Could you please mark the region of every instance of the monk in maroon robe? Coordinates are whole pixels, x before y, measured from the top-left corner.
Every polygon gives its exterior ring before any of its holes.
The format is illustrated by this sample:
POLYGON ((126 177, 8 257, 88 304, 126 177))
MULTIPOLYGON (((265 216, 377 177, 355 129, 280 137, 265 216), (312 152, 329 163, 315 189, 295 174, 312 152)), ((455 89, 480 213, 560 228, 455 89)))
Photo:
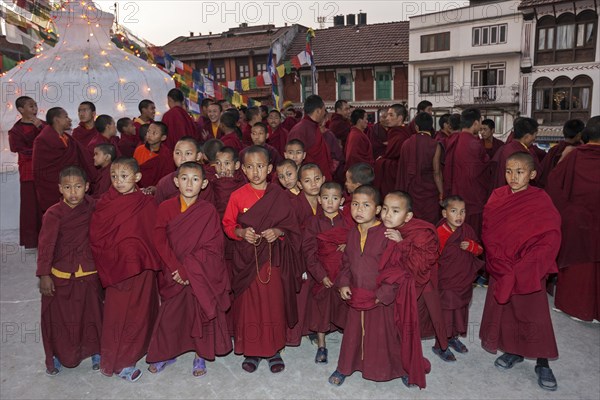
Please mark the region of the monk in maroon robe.
POLYGON ((582 131, 585 127, 583 121, 576 119, 566 121, 563 127, 563 132, 564 140, 558 142, 555 146, 551 147, 541 163, 541 173, 536 179, 538 186, 542 188, 546 187, 550 173, 556 166, 561 159, 566 148, 570 147, 567 153, 573 149, 573 146, 578 146, 581 142, 582 131))
POLYGON ((94 125, 98 133, 90 140, 87 146, 88 152, 93 155, 95 147, 100 144, 112 144, 115 148, 117 157, 121 156, 121 154, 118 146, 120 137, 116 136, 117 130, 116 124, 113 118, 108 115, 104 114, 97 117, 94 125))
POLYGON ((343 100, 337 100, 334 106, 334 112, 328 122, 327 128, 331 130, 339 141, 342 143, 342 147, 345 149, 348 136, 353 125, 350 119, 351 108, 347 101, 343 100))
POLYGON ((365 132, 368 122, 366 112, 361 109, 355 109, 351 115, 352 126, 347 137, 345 156, 346 161, 345 166, 346 170, 352 165, 363 162, 372 166, 374 165, 373 152, 371 143, 365 132))
POLYGON ((186 136, 196 137, 197 132, 195 123, 184 107, 185 102, 185 98, 182 92, 178 89, 175 88, 170 90, 167 96, 167 101, 170 109, 164 114, 161 121, 168 127, 169 134, 166 139, 165 144, 169 149, 173 149, 180 138, 186 136))
POLYGON ((286 102, 283 107, 284 111, 284 119, 282 123, 283 128, 289 131, 301 120, 303 114, 298 115, 291 102, 286 102))
POLYGON ((121 155, 125 157, 133 157, 134 152, 137 147, 141 144, 140 138, 137 132, 136 126, 130 118, 120 118, 117 122, 117 129, 120 135, 120 138, 117 145, 117 148, 121 155))
POLYGON ((88 185, 83 171, 77 167, 67 167, 61 174, 61 190, 65 198, 49 208, 43 217, 43 226, 40 233, 36 275, 40 278, 40 291, 42 295, 41 318, 42 338, 46 357, 45 362, 47 375, 57 375, 63 366, 74 368, 85 358, 92 357, 92 369, 99 370, 100 356, 100 337, 102 330, 103 292, 91 253, 88 231, 95 202, 91 197, 84 195, 88 185))
POLYGON ((92 195, 95 199, 99 199, 102 195, 108 191, 112 185, 110 173, 110 165, 108 165, 99 169, 95 180, 91 186, 91 191, 92 195))
POLYGON ((281 119, 281 113, 277 110, 270 110, 267 121, 269 130, 268 135, 267 143, 274 147, 279 153, 283 157, 285 153, 285 145, 287 144, 289 131, 282 126, 281 119))
POLYGON ((288 141, 296 139, 301 141, 304 144, 306 153, 305 163, 314 163, 318 165, 327 181, 331 181, 333 176, 331 169, 331 156, 320 129, 320 124, 326 116, 325 104, 319 96, 315 95, 311 95, 305 101, 304 105, 305 117, 289 132, 288 141))
POLYGON ((16 102, 16 107, 22 116, 8 132, 8 139, 11 152, 18 153, 18 162, 20 190, 19 244, 27 248, 37 248, 39 230, 41 226, 41 212, 39 208, 34 184, 32 155, 34 141, 46 124, 37 118, 37 105, 35 101, 28 97, 19 97, 16 102))
POLYGON ((373 155, 374 161, 380 157, 384 154, 386 146, 388 141, 387 132, 387 109, 380 109, 378 112, 379 117, 379 121, 373 125, 373 126, 368 132, 368 137, 371 142, 373 150, 373 155))
POLYGON ((72 137, 77 141, 85 148, 86 148, 90 141, 98 132, 93 124, 96 117, 96 107, 92 102, 84 101, 79 105, 78 110, 79 124, 72 132, 72 137))
POLYGON ((548 364, 548 359, 559 357, 550 315, 546 289, 546 280, 549 274, 558 272, 555 260, 560 247, 561 235, 561 219, 549 196, 541 189, 529 186, 529 182, 535 175, 533 156, 525 153, 515 153, 507 160, 506 179, 509 184, 493 191, 484 209, 483 222, 483 241, 486 251, 486 268, 490 275, 490 280, 483 312, 480 333, 483 349, 493 353, 500 349, 506 352, 494 362, 499 369, 511 369, 515 363, 523 361, 524 357, 538 359, 535 370, 538 376, 538 384, 545 390, 557 390, 556 380, 548 364))
POLYGON ((584 130, 590 139, 588 144, 576 147, 556 166, 549 176, 547 190, 562 217, 562 239, 558 260, 559 271, 556 289, 555 307, 570 315, 584 321, 600 320, 600 219, 598 211, 600 200, 600 176, 595 172, 600 162, 600 129, 597 127, 584 130))
POLYGON ((494 136, 495 132, 495 122, 490 119, 484 119, 481 123, 481 128, 479 132, 481 139, 483 145, 491 161, 497 151, 504 145, 504 142, 498 139, 494 136))
MULTIPOLYGON (((156 185, 156 190, 154 196, 156 204, 159 205, 163 202, 176 196, 180 192, 174 182, 174 179, 177 175, 177 170, 162 177, 156 185)), ((216 205, 215 193, 213 189, 213 186, 210 182, 207 187, 200 192, 199 198, 212 204, 216 205)))

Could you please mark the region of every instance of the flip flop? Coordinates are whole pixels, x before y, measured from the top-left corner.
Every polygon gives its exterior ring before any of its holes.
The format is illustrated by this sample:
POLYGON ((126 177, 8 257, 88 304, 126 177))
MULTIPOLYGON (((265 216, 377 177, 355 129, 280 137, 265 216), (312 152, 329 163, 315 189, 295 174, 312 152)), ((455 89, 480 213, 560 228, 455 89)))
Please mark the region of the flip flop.
POLYGON ((148 368, 149 373, 157 374, 161 372, 168 366, 176 362, 177 358, 175 358, 170 360, 154 363, 152 363, 148 368), (152 369, 150 368, 154 368, 154 372, 152 369))
POLYGON ((514 365, 523 361, 524 357, 510 353, 506 353, 496 359, 494 363, 495 366, 503 370, 507 370, 513 368, 514 365))
POLYGON ((557 382, 551 368, 537 365, 535 368, 535 371, 538 377, 538 385, 543 389, 551 391, 557 391, 557 382))
POLYGON ((319 347, 315 357, 315 363, 320 364, 327 364, 328 362, 328 352, 327 348, 323 347, 319 347))
POLYGON ((129 382, 136 382, 142 375, 142 371, 134 366, 130 367, 128 367, 123 369, 117 376, 129 382))
POLYGON ((243 362, 242 365, 242 370, 243 368, 246 372, 251 373, 255 372, 258 367, 259 364, 262 359, 257 357, 246 357, 243 362))
POLYGON ((336 369, 328 379, 329 383, 335 386, 340 386, 344 383, 346 376, 342 374, 337 370, 336 369))
POLYGON ((278 373, 282 372, 285 368, 285 364, 282 358, 281 357, 280 353, 276 353, 273 357, 269 358, 268 361, 269 368, 272 373, 278 373))
POLYGON ((192 373, 195 377, 201 377, 207 374, 206 364, 204 359, 200 357, 194 359, 192 373))
POLYGON ((446 350, 442 351, 441 348, 432 347, 432 351, 442 359, 443 361, 448 362, 456 362, 456 359, 454 355, 448 347, 446 350))
POLYGON ((92 364, 92 370, 95 371, 99 371, 100 369, 100 364, 101 358, 100 354, 95 354, 91 356, 92 364))
POLYGON ((55 376, 59 374, 62 369, 62 365, 58 359, 57 357, 53 357, 53 361, 54 365, 52 370, 46 369, 46 374, 49 376, 55 376))
POLYGON ((453 338, 448 341, 448 345, 453 348, 453 349, 459 353, 466 353, 468 352, 468 348, 457 338, 453 338))

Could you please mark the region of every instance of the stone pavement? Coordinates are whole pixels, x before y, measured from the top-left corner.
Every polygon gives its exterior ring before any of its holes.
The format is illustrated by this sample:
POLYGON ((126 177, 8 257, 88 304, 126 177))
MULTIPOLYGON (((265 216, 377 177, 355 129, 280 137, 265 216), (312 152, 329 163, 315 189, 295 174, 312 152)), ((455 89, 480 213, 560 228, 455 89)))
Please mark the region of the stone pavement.
POLYGON ((241 369, 241 357, 232 354, 207 363, 208 375, 196 379, 191 374, 193 355, 187 353, 157 376, 149 373, 143 360, 138 363, 145 373, 137 383, 129 383, 116 378, 109 378, 91 370, 91 360, 86 360, 76 369, 65 369, 56 377, 45 376, 44 355, 39 326, 40 302, 35 273, 35 251, 26 251, 14 245, 17 241, 17 231, 1 231, 0 300, 1 337, 0 348, 0 399, 53 399, 57 398, 88 399, 114 399, 137 398, 151 399, 204 398, 229 399, 234 398, 267 399, 297 398, 382 399, 410 398, 425 399, 600 399, 600 324, 575 322, 563 313, 551 312, 561 358, 550 363, 558 381, 558 392, 547 392, 538 387, 534 370, 535 361, 531 360, 518 364, 511 371, 499 371, 492 365, 495 357, 482 349, 478 337, 479 325, 486 289, 480 288, 475 289, 471 312, 470 332, 464 341, 470 351, 465 355, 457 355, 458 362, 452 364, 444 363, 431 352, 432 340, 422 342, 424 353, 432 363, 432 371, 427 377, 427 389, 407 389, 400 380, 381 383, 364 380, 358 372, 348 378, 342 387, 334 387, 327 382, 328 377, 335 369, 342 335, 334 334, 328 337, 330 363, 324 366, 313 363, 316 347, 305 338, 300 347, 286 349, 283 355, 287 370, 276 375, 270 373, 264 361, 256 372, 250 375, 241 369))

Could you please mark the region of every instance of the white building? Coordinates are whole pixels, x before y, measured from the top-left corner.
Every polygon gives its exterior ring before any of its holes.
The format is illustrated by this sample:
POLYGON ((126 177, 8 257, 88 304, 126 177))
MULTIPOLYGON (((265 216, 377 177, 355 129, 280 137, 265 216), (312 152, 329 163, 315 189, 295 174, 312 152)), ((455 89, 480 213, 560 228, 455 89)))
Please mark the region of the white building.
POLYGON ((507 135, 512 127, 514 118, 518 116, 524 93, 520 85, 521 50, 523 18, 519 8, 519 1, 504 1, 496 2, 472 0, 470 6, 410 18, 409 80, 408 103, 413 114, 418 103, 424 99, 433 102, 435 117, 451 112, 459 112, 470 107, 480 108, 483 116, 494 120, 496 124, 496 134, 501 137, 507 135))

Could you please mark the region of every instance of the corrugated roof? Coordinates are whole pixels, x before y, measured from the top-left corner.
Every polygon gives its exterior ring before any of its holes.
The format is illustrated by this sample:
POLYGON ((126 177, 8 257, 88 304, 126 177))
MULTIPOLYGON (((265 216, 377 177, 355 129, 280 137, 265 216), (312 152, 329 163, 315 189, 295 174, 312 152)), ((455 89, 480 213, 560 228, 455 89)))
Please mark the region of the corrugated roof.
POLYGON ((568 2, 568 0, 522 0, 518 8, 521 9, 529 8, 539 6, 549 5, 568 2))

